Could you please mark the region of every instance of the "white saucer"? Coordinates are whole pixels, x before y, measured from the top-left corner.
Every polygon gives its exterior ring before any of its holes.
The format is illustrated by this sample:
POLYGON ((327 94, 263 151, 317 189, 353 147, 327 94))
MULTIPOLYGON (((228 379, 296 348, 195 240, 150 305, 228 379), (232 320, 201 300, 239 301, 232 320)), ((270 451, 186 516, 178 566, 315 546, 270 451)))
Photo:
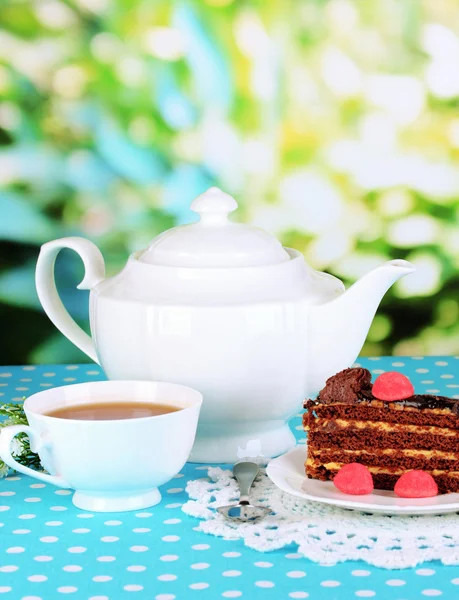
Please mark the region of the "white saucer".
POLYGON ((445 494, 430 498, 418 499, 405 499, 397 497, 393 491, 374 490, 372 494, 361 496, 354 496, 343 494, 329 481, 321 481, 307 478, 304 469, 304 464, 306 457, 306 446, 302 444, 283 455, 270 461, 266 470, 267 474, 274 484, 283 491, 298 497, 331 505, 358 511, 391 515, 419 515, 440 514, 459 512, 459 493, 445 494))

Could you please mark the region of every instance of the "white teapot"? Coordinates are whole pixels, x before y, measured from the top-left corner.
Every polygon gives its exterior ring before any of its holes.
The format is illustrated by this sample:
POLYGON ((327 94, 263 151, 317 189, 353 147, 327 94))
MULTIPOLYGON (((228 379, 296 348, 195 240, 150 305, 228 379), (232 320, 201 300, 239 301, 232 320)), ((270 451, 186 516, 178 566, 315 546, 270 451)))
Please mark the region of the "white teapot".
POLYGON ((402 260, 393 260, 370 272, 344 293, 344 285, 333 276, 313 270, 298 251, 282 247, 279 241, 257 227, 230 222, 227 215, 238 207, 235 199, 216 188, 212 188, 193 201, 191 208, 201 216, 199 222, 171 229, 161 234, 145 249, 131 255, 124 269, 114 277, 106 279, 103 258, 96 245, 82 238, 70 237, 48 242, 42 246, 36 269, 37 292, 44 309, 56 327, 93 360, 101 365, 109 379, 153 380, 180 383, 197 389, 205 395, 196 440, 190 459, 196 462, 232 462, 249 447, 266 457, 278 456, 294 445, 295 441, 286 421, 301 409, 303 398, 315 395, 329 376, 351 365, 360 351, 381 297, 395 281, 414 270, 411 264, 402 260), (74 322, 59 299, 54 280, 53 265, 61 248, 71 248, 81 256, 85 266, 85 276, 78 289, 91 289, 89 309, 92 339, 74 322))

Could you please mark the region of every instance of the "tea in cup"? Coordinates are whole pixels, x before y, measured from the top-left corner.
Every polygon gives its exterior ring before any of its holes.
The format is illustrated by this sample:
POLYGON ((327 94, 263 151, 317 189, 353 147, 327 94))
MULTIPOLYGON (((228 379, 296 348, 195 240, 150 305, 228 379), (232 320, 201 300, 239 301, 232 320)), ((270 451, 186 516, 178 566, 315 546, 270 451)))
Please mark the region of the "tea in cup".
POLYGON ((79 508, 92 511, 107 512, 137 510, 155 505, 162 499, 158 487, 171 479, 184 466, 193 445, 203 396, 197 391, 181 385, 159 382, 125 381, 102 381, 53 388, 31 395, 23 405, 30 426, 15 425, 3 428, 0 437, 0 457, 8 465, 18 471, 59 487, 74 489, 73 504, 79 508), (38 452, 42 464, 48 473, 36 471, 17 462, 11 452, 11 441, 22 432, 29 437, 32 451, 38 452))

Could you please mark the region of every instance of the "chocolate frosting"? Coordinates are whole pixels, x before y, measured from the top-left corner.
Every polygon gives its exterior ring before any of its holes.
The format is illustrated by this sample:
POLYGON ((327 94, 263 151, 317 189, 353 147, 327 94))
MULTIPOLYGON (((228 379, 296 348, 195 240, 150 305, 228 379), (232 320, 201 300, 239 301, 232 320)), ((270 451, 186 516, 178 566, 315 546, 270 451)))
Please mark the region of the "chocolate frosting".
MULTIPOLYGON (((362 368, 349 368, 338 373, 328 379, 325 386, 319 394, 317 400, 312 404, 332 404, 337 403, 346 404, 367 403, 373 400, 377 400, 372 393, 371 374, 369 370, 362 368)), ((403 406, 412 407, 418 409, 448 409, 454 414, 459 415, 459 401, 448 397, 431 395, 426 394, 422 395, 417 394, 402 400, 397 400, 393 403, 403 406)))

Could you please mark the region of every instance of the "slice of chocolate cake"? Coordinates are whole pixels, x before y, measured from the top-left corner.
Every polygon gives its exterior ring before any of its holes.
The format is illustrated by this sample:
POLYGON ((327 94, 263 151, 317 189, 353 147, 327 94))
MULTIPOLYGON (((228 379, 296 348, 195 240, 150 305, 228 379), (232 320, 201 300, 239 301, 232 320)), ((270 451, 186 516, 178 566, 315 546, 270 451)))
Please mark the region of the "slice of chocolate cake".
POLYGON ((332 480, 343 464, 355 462, 366 465, 372 474, 375 488, 393 490, 397 480, 406 471, 416 469, 426 471, 434 477, 440 493, 459 492, 459 400, 433 395, 414 395, 403 400, 385 401, 377 399, 372 392, 371 374, 366 368, 350 368, 330 378, 316 400, 305 401, 304 427, 308 434, 306 473, 308 477, 323 480, 332 480))

